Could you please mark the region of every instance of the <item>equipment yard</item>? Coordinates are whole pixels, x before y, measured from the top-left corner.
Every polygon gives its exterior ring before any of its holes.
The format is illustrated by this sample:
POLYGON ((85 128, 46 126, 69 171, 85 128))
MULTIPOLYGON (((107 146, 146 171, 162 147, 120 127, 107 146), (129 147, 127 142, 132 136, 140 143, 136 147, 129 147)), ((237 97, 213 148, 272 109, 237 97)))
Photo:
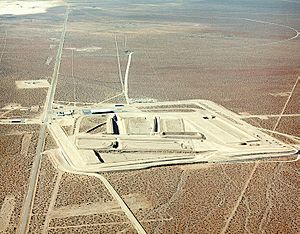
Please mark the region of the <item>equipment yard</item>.
POLYGON ((202 100, 192 100, 190 101, 167 102, 151 104, 109 105, 95 106, 89 109, 66 111, 57 112, 58 117, 49 126, 50 131, 60 149, 60 154, 55 157, 51 157, 52 163, 62 170, 66 170, 82 172, 97 172, 138 169, 166 165, 190 163, 207 163, 251 160, 283 156, 296 155, 298 150, 275 139, 261 132, 247 123, 240 120, 239 116, 211 102, 202 100), (86 112, 93 116, 93 125, 89 124, 88 128, 84 127, 85 119, 91 116, 85 116, 86 112), (74 134, 67 134, 59 123, 72 128, 74 134), (78 129, 86 129, 80 133, 78 129))
POLYGON ((299 202, 300 183, 299 179, 300 121, 300 43, 300 2, 279 0, 225 1, 111 1, 46 0, 42 1, 4 1, 0 3, 0 211, 0 233, 253 233, 299 233, 299 202))

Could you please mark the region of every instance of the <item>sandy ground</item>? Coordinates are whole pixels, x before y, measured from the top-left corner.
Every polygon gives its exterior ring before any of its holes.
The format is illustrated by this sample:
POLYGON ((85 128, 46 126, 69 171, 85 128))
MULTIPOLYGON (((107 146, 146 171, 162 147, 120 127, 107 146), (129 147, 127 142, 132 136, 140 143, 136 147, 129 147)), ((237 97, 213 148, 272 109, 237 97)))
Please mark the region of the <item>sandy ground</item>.
POLYGON ((0 149, 1 161, 0 166, 1 170, 0 181, 0 233, 14 233, 20 220, 20 215, 27 187, 27 183, 30 172, 32 160, 35 150, 37 139, 38 126, 31 125, 20 125, 8 126, 0 125, 0 149))

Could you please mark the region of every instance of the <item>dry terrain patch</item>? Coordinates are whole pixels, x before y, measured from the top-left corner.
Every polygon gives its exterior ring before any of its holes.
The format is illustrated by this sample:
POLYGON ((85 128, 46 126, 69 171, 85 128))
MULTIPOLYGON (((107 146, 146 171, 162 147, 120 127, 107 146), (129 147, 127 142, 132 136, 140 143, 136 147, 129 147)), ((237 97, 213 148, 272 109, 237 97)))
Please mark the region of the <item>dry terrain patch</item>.
POLYGON ((293 135, 299 137, 300 137, 300 117, 283 117, 281 120, 280 124, 278 126, 277 131, 293 135))
POLYGON ((110 173, 106 175, 117 191, 125 198, 128 193, 144 194, 153 206, 137 211, 132 209, 148 233, 214 233, 223 231, 225 233, 240 233, 248 230, 253 233, 264 230, 270 234, 278 228, 284 233, 298 233, 298 228, 295 219, 290 217, 297 217, 297 206, 299 202, 296 195, 300 190, 298 179, 299 162, 288 162, 275 163, 269 162, 236 164, 192 165, 175 166, 145 170, 141 172, 132 172, 110 173), (288 202, 291 197, 292 201, 288 202), (163 185, 160 181, 164 181, 163 185))
MULTIPOLYGON (((41 173, 39 177, 38 186, 31 219, 30 228, 30 233, 92 233, 105 233, 110 230, 127 232, 132 233, 136 232, 118 204, 109 193, 101 181, 93 177, 75 175, 58 171, 52 166, 48 158, 44 156, 42 163, 41 173)), ((151 206, 145 197, 138 197, 134 195, 129 195, 124 199, 127 203, 133 206, 135 210, 151 206)), ((51 144, 46 147, 49 148, 51 144)))
POLYGON ((27 184, 31 168, 31 164, 35 153, 35 148, 37 143, 38 131, 39 127, 34 125, 0 125, 0 147, 1 163, 0 188, 0 192, 1 220, 1 228, 5 229, 3 232, 14 233, 19 224, 21 211, 23 204, 23 200, 27 191, 27 184))
POLYGON ((227 230, 227 233, 240 233, 245 231, 252 233, 272 233, 276 232, 281 233, 299 233, 298 218, 298 211, 296 207, 299 206, 299 200, 296 194, 298 194, 300 190, 299 182, 299 161, 297 162, 265 163, 260 163, 249 185, 237 210, 227 230))

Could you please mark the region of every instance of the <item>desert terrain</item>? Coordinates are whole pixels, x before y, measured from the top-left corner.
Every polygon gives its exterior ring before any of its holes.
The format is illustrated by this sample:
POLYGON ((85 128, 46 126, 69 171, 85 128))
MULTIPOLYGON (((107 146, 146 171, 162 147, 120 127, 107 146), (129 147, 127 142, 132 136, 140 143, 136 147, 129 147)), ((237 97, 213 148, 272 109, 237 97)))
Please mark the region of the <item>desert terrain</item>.
MULTIPOLYGON (((129 54, 133 51, 128 78, 128 96, 132 102, 159 102, 195 99, 205 99, 213 101, 236 113, 244 121, 275 138, 298 149, 300 144, 300 2, 280 0, 186 1, 95 1, 82 2, 77 0, 48 1, 0 1, 0 154, 1 158, 0 207, 0 232, 7 233, 293 233, 299 233, 299 196, 300 188, 298 155, 260 160, 164 166, 138 170, 98 173, 76 173, 55 163, 61 147, 51 134, 50 125, 58 119, 58 110, 86 108, 94 104, 105 103, 125 104, 128 100, 123 91, 124 85, 121 77, 125 76, 129 54)), ((72 115, 60 122, 64 131, 72 140, 72 135, 86 131, 101 123, 101 118, 88 117, 75 119, 72 115)))

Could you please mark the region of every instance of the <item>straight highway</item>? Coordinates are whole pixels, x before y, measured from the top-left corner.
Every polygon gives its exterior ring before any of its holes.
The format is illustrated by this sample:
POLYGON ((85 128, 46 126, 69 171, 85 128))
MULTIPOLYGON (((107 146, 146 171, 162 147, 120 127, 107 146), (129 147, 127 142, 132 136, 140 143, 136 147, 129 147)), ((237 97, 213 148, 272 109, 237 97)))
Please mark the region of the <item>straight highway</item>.
POLYGON ((51 112, 54 99, 59 72, 61 62, 62 52, 64 44, 69 13, 69 9, 67 7, 65 14, 63 28, 60 39, 58 51, 57 50, 56 60, 53 73, 50 87, 49 87, 45 103, 43 115, 42 119, 42 123, 39 134, 38 142, 36 150, 36 153, 34 158, 30 175, 30 179, 27 193, 21 213, 21 219, 19 227, 17 233, 23 234, 27 233, 31 216, 34 198, 37 187, 38 176, 39 174, 42 156, 43 151, 45 142, 47 125, 51 122, 51 112))

